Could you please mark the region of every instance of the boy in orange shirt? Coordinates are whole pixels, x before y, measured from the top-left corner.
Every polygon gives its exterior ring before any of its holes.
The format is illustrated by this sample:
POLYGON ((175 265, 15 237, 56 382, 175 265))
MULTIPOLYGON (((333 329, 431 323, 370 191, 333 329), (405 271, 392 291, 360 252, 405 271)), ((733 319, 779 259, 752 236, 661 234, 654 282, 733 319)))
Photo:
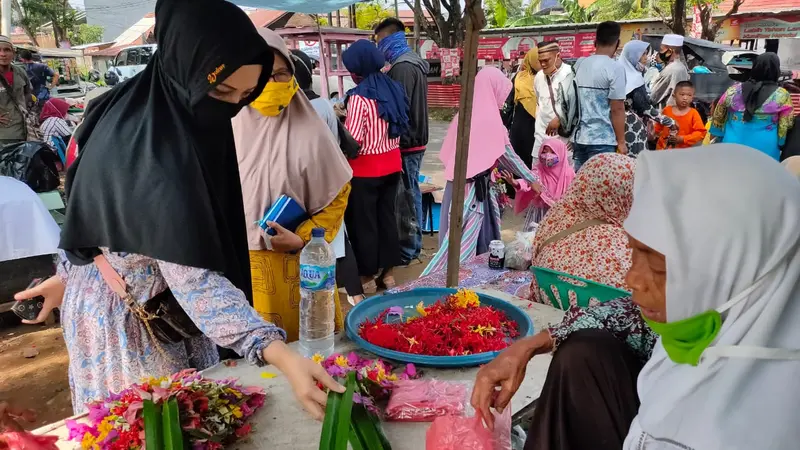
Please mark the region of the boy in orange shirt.
POLYGON ((702 142, 707 133, 706 128, 698 111, 691 107, 695 91, 693 84, 688 80, 677 83, 673 93, 676 105, 665 107, 662 114, 671 118, 676 122, 677 130, 672 129, 656 123, 654 127, 655 134, 659 137, 657 150, 681 148, 688 148, 702 142))

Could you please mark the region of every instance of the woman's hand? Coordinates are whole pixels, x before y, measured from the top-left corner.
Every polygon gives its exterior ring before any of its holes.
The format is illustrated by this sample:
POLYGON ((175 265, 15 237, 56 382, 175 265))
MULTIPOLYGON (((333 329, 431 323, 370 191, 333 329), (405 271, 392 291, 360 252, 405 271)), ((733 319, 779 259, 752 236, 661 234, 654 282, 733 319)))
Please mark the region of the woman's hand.
POLYGON ((43 307, 36 319, 32 321, 26 320, 21 321, 26 324, 36 324, 44 322, 54 309, 61 306, 65 290, 65 287, 61 280, 58 276, 52 276, 40 284, 29 289, 18 293, 14 296, 15 300, 20 301, 40 296, 44 297, 43 307))
POLYGON ((18 422, 19 419, 29 423, 35 422, 36 418, 36 413, 32 410, 28 409, 24 410, 16 408, 5 402, 0 402, 0 433, 4 432, 23 431, 23 427, 18 422))
POLYGON ((482 418, 489 429, 494 430, 494 417, 490 410, 493 406, 499 413, 506 407, 524 379, 528 362, 534 355, 548 351, 552 348, 552 340, 548 331, 543 331, 532 337, 518 341, 505 350, 491 362, 480 369, 477 375, 471 398, 471 404, 475 410, 482 418), (497 387, 501 388, 499 392, 495 391, 497 387))
POLYGON ((324 387, 340 393, 346 391, 345 387, 335 381, 325 370, 322 366, 307 358, 303 357, 291 349, 283 341, 274 341, 263 352, 263 359, 278 368, 288 379, 296 398, 307 411, 317 420, 323 420, 328 395, 317 387, 317 382, 321 383, 324 387))
POLYGON ((276 231, 276 236, 264 236, 268 239, 271 246, 271 250, 280 253, 287 253, 300 250, 304 247, 305 243, 302 238, 275 222, 267 222, 268 226, 276 231))

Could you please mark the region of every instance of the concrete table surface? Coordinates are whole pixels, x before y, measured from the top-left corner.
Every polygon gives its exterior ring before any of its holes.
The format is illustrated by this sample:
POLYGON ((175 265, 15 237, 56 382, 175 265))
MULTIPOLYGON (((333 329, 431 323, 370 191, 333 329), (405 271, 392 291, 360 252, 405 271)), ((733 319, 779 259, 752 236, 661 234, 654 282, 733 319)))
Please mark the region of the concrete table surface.
MULTIPOLYGON (((279 371, 270 366, 260 368, 241 363, 233 368, 220 364, 206 370, 203 374, 211 378, 238 378, 243 385, 263 386, 267 392, 266 405, 252 418, 253 432, 246 440, 230 447, 237 450, 305 450, 318 448, 321 423, 310 418, 295 400, 289 384, 279 371), (265 378, 264 373, 277 375, 272 378, 265 378)), ((516 413, 539 397, 551 359, 551 355, 540 355, 532 359, 528 366, 525 379, 512 401, 512 413, 516 413)), ((388 422, 383 424, 384 430, 394 450, 421 450, 425 448, 425 435, 430 423, 398 423, 388 422)), ((533 318, 535 333, 560 320, 564 312, 547 305, 535 304, 498 291, 477 289, 477 291, 503 299, 520 307, 533 318)), ((450 381, 462 381, 473 384, 478 367, 460 369, 445 369, 423 368, 424 377, 450 381)), ((34 433, 56 435, 65 440, 67 433, 62 421, 41 428, 34 433)), ((336 352, 348 352, 356 349, 355 345, 344 337, 337 337, 336 352)), ((64 450, 76 448, 75 444, 60 440, 59 448, 64 450)))

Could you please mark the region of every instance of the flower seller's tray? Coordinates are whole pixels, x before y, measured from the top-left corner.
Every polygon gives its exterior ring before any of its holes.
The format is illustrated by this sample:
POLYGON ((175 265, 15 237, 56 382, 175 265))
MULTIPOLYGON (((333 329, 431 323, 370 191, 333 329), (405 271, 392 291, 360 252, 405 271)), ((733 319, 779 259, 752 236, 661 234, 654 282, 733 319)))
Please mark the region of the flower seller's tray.
MULTIPOLYGON (((346 318, 345 325, 347 336, 361 348, 383 358, 402 362, 434 367, 470 367, 487 363, 497 356, 500 352, 488 352, 465 355, 451 356, 432 356, 395 351, 375 345, 362 338, 359 334, 359 327, 367 320, 373 320, 386 310, 393 307, 402 307, 404 311, 409 311, 413 313, 420 302, 426 307, 445 297, 456 293, 456 289, 440 288, 419 288, 409 291, 370 298, 360 303, 351 309, 346 318)), ((522 309, 503 300, 483 294, 478 294, 481 305, 492 307, 505 313, 508 319, 517 323, 519 335, 517 339, 532 335, 534 331, 531 319, 522 309)))

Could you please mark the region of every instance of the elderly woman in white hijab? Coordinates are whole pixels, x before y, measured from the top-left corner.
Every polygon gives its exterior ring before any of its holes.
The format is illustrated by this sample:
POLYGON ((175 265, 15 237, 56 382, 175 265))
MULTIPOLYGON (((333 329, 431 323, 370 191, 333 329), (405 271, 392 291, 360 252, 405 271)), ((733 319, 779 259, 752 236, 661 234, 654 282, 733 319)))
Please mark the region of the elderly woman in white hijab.
POLYGON ((643 73, 646 69, 650 44, 640 40, 631 40, 624 46, 619 60, 626 72, 626 98, 625 102, 626 118, 626 128, 625 137, 629 156, 635 157, 646 148, 648 138, 647 125, 647 120, 653 120, 665 126, 671 126, 675 123, 670 117, 660 116, 659 111, 651 105, 643 73))
MULTIPOLYGON (((263 317, 285 330, 289 341, 297 340, 299 331, 299 257, 297 253, 311 239, 312 228, 324 228, 326 241, 334 242, 334 251, 344 256, 342 224, 350 190, 351 169, 326 123, 320 118, 296 81, 293 60, 282 38, 271 29, 258 29, 275 54, 272 77, 261 95, 233 119, 233 128, 247 220, 254 307, 263 317), (277 231, 277 235, 268 238, 257 224, 265 212, 283 194, 298 202, 311 218, 294 230, 288 230, 275 223, 268 224, 277 231)), ((336 295, 336 325, 342 327, 341 309, 336 295)))
POLYGON ((795 449, 800 441, 800 429, 794 423, 800 392, 791 386, 800 375, 800 239, 800 185, 794 177, 768 157, 742 145, 724 144, 673 152, 647 152, 639 158, 634 179, 634 202, 625 225, 633 251, 633 264, 625 280, 633 292, 631 299, 619 299, 594 307, 570 310, 561 324, 517 342, 479 372, 472 403, 486 417, 489 404, 503 409, 519 386, 515 376, 533 355, 554 350, 554 355, 536 411, 526 450, 608 449, 649 450, 795 449), (503 388, 492 404, 492 392, 497 384, 503 388), (650 353, 643 367, 638 359, 643 353, 650 353))

